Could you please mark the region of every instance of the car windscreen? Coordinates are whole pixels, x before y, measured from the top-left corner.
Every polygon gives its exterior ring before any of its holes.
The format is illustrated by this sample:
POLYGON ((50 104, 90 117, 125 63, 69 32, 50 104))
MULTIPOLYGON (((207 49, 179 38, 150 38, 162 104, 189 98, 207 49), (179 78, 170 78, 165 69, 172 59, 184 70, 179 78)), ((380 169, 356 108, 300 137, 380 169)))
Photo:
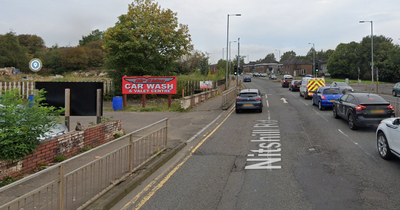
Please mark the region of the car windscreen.
POLYGON ((342 94, 340 90, 341 89, 337 89, 333 88, 331 89, 327 89, 323 90, 322 94, 330 95, 341 94, 342 94))
POLYGON ((254 97, 258 95, 257 93, 253 93, 250 92, 246 93, 240 93, 240 95, 238 96, 243 97, 248 97, 246 98, 250 97, 254 97))
POLYGON ((361 95, 357 96, 358 99, 360 104, 379 103, 389 103, 386 100, 381 97, 377 95, 373 95, 365 94, 366 95, 361 95))

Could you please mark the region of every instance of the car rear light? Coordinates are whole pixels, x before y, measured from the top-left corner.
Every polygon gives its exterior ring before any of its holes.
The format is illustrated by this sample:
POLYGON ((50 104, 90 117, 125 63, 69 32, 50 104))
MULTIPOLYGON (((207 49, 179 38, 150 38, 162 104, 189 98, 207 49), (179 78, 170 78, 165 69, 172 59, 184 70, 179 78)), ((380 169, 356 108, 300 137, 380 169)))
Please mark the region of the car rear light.
POLYGON ((394 107, 391 105, 386 106, 393 111, 394 111, 394 107))
POLYGON ((261 97, 256 97, 255 100, 260 101, 262 100, 261 97))
POLYGON ((241 101, 243 99, 241 98, 236 98, 236 101, 241 101))
POLYGON ((359 111, 366 109, 368 107, 361 105, 359 105, 354 108, 359 111))
POLYGON ((321 97, 323 100, 327 100, 326 99, 324 95, 321 95, 321 97))

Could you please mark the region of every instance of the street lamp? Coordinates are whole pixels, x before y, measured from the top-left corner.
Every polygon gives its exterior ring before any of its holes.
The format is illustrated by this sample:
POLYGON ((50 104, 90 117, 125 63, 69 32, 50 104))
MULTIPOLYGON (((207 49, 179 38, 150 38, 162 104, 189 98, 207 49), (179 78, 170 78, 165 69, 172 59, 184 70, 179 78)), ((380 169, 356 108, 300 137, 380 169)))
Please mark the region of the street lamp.
MULTIPOLYGON (((313 46, 313 74, 315 71, 315 47, 314 43, 309 43, 307 44, 312 44, 313 46)), ((315 75, 317 78, 316 72, 315 75)))
POLYGON ((227 44, 226 49, 227 47, 226 59, 227 63, 226 64, 226 87, 228 90, 228 52, 229 36, 229 17, 232 16, 241 16, 241 14, 228 14, 227 17, 227 44))
POLYGON ((231 43, 233 42, 237 42, 235 41, 230 41, 229 44, 229 70, 231 70, 231 43))
POLYGON ((371 77, 372 79, 371 90, 373 90, 374 80, 373 72, 374 70, 373 53, 373 21, 359 21, 359 23, 361 23, 370 22, 371 24, 371 77))
POLYGON ((276 49, 275 51, 279 51, 278 63, 280 63, 280 50, 276 49))

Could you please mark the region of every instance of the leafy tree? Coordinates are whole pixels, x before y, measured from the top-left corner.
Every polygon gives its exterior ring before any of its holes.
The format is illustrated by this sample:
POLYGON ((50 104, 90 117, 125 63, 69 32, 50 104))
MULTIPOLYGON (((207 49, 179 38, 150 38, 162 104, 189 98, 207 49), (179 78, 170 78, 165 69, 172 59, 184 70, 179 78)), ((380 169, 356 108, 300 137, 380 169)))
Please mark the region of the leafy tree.
POLYGON ((44 100, 43 93, 44 95, 44 90, 40 90, 34 98, 34 101, 30 101, 21 95, 19 95, 19 89, 12 89, 14 90, 2 91, 1 103, 3 107, 0 107, 0 159, 5 160, 19 160, 36 149, 39 143, 38 137, 49 131, 51 127, 57 124, 57 118, 63 110, 57 110, 53 107, 45 107, 40 105, 40 102, 44 100))
POLYGON ((209 58, 208 56, 206 57, 204 57, 199 64, 199 68, 201 73, 203 74, 201 75, 207 76, 207 75, 210 70, 209 61, 208 63, 209 58))
POLYGON ((20 46, 18 39, 15 33, 13 32, 9 32, 4 35, 0 35, 0 67, 15 67, 25 71, 29 70, 29 66, 28 65, 29 61, 26 55, 26 52, 24 48, 20 46))
MULTIPOLYGON (((360 52, 361 44, 354 42, 350 42, 352 43, 346 44, 342 43, 338 45, 333 53, 330 57, 327 64, 327 68, 332 77, 347 78, 353 79, 357 79, 357 73, 359 65, 360 52)), ((360 72, 365 75, 366 71, 360 72)))
POLYGON ((202 62, 204 58, 207 58, 206 54, 198 50, 193 50, 189 53, 191 54, 186 54, 180 57, 180 59, 176 61, 176 71, 174 71, 178 74, 189 74, 194 72, 200 67, 200 63, 202 62))
POLYGON ((77 46, 79 47, 72 47, 65 49, 63 49, 60 53, 60 61, 63 68, 68 71, 69 70, 77 70, 86 69, 88 65, 88 57, 83 47, 77 46))
POLYGON ((280 62, 282 62, 290 58, 294 58, 296 57, 296 53, 293 51, 288 51, 284 53, 283 54, 280 58, 280 62))
POLYGON ((20 34, 19 36, 18 34, 18 39, 20 46, 26 47, 29 54, 34 54, 38 51, 45 47, 45 44, 42 38, 36 35, 26 34, 20 34))
POLYGON ((107 51, 107 56, 106 61, 110 69, 114 69, 108 74, 113 78, 114 86, 118 93, 120 92, 122 83, 121 77, 125 75, 132 76, 153 75, 151 76, 164 75, 170 75, 174 71, 175 63, 181 56, 187 54, 192 50, 193 46, 190 44, 191 40, 187 25, 179 24, 175 13, 168 9, 161 9, 158 3, 154 3, 150 0, 136 0, 129 5, 128 13, 119 16, 118 21, 115 26, 108 29, 104 35, 105 48, 107 51))
POLYGON ((104 63, 104 58, 105 60, 106 53, 102 46, 103 46, 104 42, 102 40, 99 40, 95 41, 88 43, 83 47, 88 58, 88 66, 91 67, 102 67, 104 63))
POLYGON ((84 46, 89 43, 98 41, 103 39, 104 31, 99 31, 99 29, 97 29, 93 31, 87 36, 82 36, 82 40, 79 40, 79 44, 80 46, 84 46))
POLYGON ((266 61, 269 62, 276 62, 275 54, 274 53, 270 53, 266 55, 264 59, 260 59, 255 62, 258 62, 266 61))

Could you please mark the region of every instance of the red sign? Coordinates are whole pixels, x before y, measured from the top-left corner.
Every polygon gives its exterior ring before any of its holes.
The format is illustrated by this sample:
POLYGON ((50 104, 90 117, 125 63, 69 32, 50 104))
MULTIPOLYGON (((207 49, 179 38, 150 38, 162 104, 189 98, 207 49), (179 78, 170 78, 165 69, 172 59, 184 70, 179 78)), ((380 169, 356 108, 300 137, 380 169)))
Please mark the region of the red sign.
POLYGON ((176 94, 177 90, 177 78, 175 77, 163 76, 165 77, 145 77, 141 76, 143 77, 123 77, 122 80, 122 94, 176 94))

